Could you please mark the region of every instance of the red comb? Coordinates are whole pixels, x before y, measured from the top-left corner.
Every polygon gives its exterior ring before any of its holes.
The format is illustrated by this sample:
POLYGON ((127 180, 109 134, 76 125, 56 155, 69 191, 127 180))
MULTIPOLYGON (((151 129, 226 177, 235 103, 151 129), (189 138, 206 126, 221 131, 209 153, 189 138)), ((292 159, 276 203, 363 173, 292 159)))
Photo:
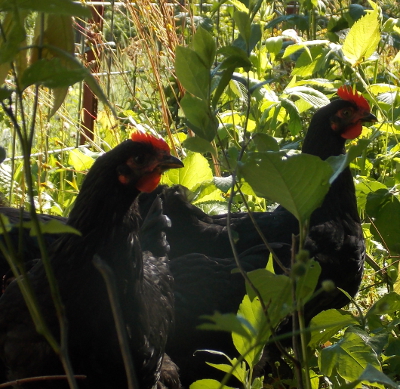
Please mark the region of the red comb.
POLYGON ((349 86, 342 86, 338 89, 337 93, 340 98, 344 100, 354 102, 358 107, 364 109, 362 110, 370 111, 370 107, 368 101, 360 94, 354 89, 349 86))
POLYGON ((162 149, 169 152, 171 150, 170 149, 167 143, 161 138, 157 138, 151 134, 145 133, 138 131, 136 131, 131 134, 131 140, 137 142, 148 143, 152 144, 155 148, 162 149))

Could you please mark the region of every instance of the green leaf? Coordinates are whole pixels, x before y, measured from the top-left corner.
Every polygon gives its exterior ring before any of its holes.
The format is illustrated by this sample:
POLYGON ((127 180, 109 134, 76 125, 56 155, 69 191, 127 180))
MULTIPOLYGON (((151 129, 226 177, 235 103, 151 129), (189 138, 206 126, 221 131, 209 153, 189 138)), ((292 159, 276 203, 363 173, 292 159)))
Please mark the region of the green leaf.
POLYGON ((214 177, 214 182, 217 188, 221 190, 222 192, 226 193, 231 189, 233 181, 233 177, 231 175, 227 177, 214 177))
POLYGON ((360 377, 360 381, 366 381, 370 383, 376 383, 391 387, 392 388, 397 389, 400 387, 386 375, 382 372, 372 365, 368 364, 364 371, 362 373, 360 377))
POLYGON ((246 48, 249 49, 250 45, 251 27, 251 23, 250 18, 248 13, 239 11, 235 11, 233 15, 233 18, 235 22, 240 34, 244 41, 246 45, 246 48))
POLYGON ((179 46, 176 48, 175 67, 176 73, 179 80, 187 91, 203 100, 208 101, 210 90, 210 71, 196 52, 186 47, 179 46))
POLYGON ((325 106, 325 105, 329 104, 330 100, 322 93, 315 89, 309 87, 299 86, 295 86, 297 87, 286 88, 284 92, 291 96, 295 96, 305 101, 312 106, 316 108, 320 108, 325 106))
MULTIPOLYGON (((4 34, 6 35, 6 40, 3 39, 2 35, 0 35, 0 64, 8 63, 13 61, 20 49, 20 44, 24 41, 26 36, 24 26, 20 22, 19 18, 15 14, 10 12, 6 15, 2 26, 4 30, 4 34)), ((5 81, 3 79, 1 82, 5 81)))
POLYGON ((350 163, 354 159, 362 154, 362 153, 367 147, 370 144, 371 140, 367 139, 360 139, 356 145, 350 147, 348 151, 345 155, 333 156, 329 157, 326 161, 330 164, 334 172, 329 181, 330 185, 350 163))
POLYGON ((257 150, 261 152, 272 151, 279 151, 279 147, 278 143, 275 138, 267 134, 261 133, 256 133, 252 138, 252 139, 256 146, 257 150))
POLYGON ((199 27, 196 32, 193 38, 193 46, 194 50, 202 60, 206 67, 210 69, 213 64, 215 57, 216 49, 216 45, 213 38, 211 34, 210 34, 203 28, 199 27))
POLYGON ((88 8, 70 0, 4 0, 0 0, 0 11, 6 11, 13 10, 14 8, 27 10, 32 11, 56 14, 85 17, 91 17, 91 12, 88 8))
POLYGON ((400 253, 400 223, 398 222, 400 219, 400 203, 396 196, 395 196, 386 189, 380 189, 375 192, 369 193, 367 197, 366 210, 368 215, 374 218, 374 223, 371 225, 370 230, 374 237, 388 247, 389 250, 393 253, 400 253))
POLYGON ((208 152, 217 157, 216 151, 211 144, 211 143, 202 138, 196 136, 194 137, 188 137, 182 144, 184 147, 191 151, 201 153, 203 154, 208 152))
POLYGON ((251 326, 244 319, 239 317, 232 313, 227 314, 223 314, 216 312, 212 315, 202 315, 201 318, 206 319, 212 321, 212 323, 206 323, 200 324, 197 328, 204 330, 211 330, 231 332, 239 334, 241 336, 250 340, 255 334, 248 330, 251 326))
POLYGON ((68 163, 70 165, 76 170, 79 171, 85 171, 89 169, 93 165, 94 161, 94 159, 87 155, 83 153, 78 149, 74 149, 69 152, 68 163))
POLYGON ((215 137, 217 132, 218 122, 216 117, 211 110, 207 102, 191 95, 187 93, 181 101, 181 106, 184 112, 186 118, 188 122, 188 127, 193 130, 197 136, 204 139, 210 143, 215 137))
POLYGON ((232 389, 234 388, 225 385, 221 386, 220 382, 217 381, 212 379, 204 379, 196 381, 190 385, 190 389, 232 389))
MULTIPOLYGON (((46 222, 39 221, 40 230, 42 234, 57 234, 68 233, 75 234, 80 236, 82 234, 78 230, 56 219, 51 220, 46 222)), ((37 236, 37 234, 33 227, 32 221, 28 221, 23 223, 23 228, 30 228, 30 236, 37 236)))
POLYGON ((375 315, 391 314, 397 311, 400 311, 400 295, 394 292, 390 292, 383 296, 377 301, 376 301, 368 311, 366 316, 367 320, 370 316, 375 315))
POLYGON ((238 315, 244 318, 251 325, 255 332, 255 334, 248 330, 248 336, 243 336, 237 333, 232 334, 233 343, 240 354, 243 355, 246 361, 251 368, 255 366, 259 362, 265 343, 270 336, 271 332, 265 330, 263 335, 261 332, 265 328, 267 323, 266 318, 259 301, 257 298, 250 300, 249 296, 245 295, 242 302, 239 307, 238 315), (261 336, 262 340, 258 340, 261 336))
POLYGON ((302 124, 299 112, 296 106, 292 101, 288 99, 282 98, 281 103, 282 107, 284 107, 290 118, 288 122, 288 124, 290 131, 293 136, 298 134, 302 128, 302 124))
POLYGON ((81 68, 71 69, 64 66, 59 58, 53 58, 51 59, 42 59, 35 62, 25 70, 21 78, 21 84, 23 89, 24 89, 31 85, 42 85, 49 88, 61 88, 70 86, 84 79, 87 73, 86 69, 82 67, 81 68))
POLYGON ((238 364, 236 358, 230 359, 231 365, 225 364, 216 364, 207 362, 207 364, 217 369, 226 373, 230 373, 234 375, 239 381, 240 382, 245 382, 246 378, 246 366, 245 362, 242 362, 242 364, 238 364), (235 364, 236 366, 233 372, 232 371, 232 366, 234 366, 235 364))
MULTIPOLYGON (((271 326, 275 327, 285 316, 293 311, 292 305, 291 282, 287 276, 273 274, 265 269, 258 269, 248 273, 249 278, 261 295, 265 305, 268 305, 268 312, 271 326)), ((246 284, 246 289, 250 299, 255 299, 255 293, 251 287, 246 284)))
POLYGON ((312 318, 310 325, 311 333, 311 338, 308 345, 310 348, 314 348, 321 344, 322 344, 329 340, 334 335, 339 331, 351 325, 357 325, 359 324, 357 320, 354 316, 347 312, 333 309, 329 309, 321 312, 312 318))
POLYGON ((184 167, 180 169, 173 169, 168 171, 163 175, 162 182, 171 185, 179 184, 184 186, 190 190, 194 192, 202 183, 214 180, 213 179, 213 174, 208 162, 207 159, 198 153, 194 153, 190 152, 187 157, 183 159, 184 167))
POLYGON ((376 354, 373 350, 362 338, 359 334, 347 330, 342 338, 335 344, 322 350, 320 354, 318 363, 322 373, 331 378, 336 372, 343 378, 349 381, 353 381, 359 379, 364 370, 369 364, 379 369, 380 365, 376 354))
POLYGON ((377 6, 373 10, 354 23, 354 24, 347 35, 342 48, 343 53, 352 65, 353 66, 362 61, 369 58, 374 53, 378 46, 380 39, 380 30, 379 11, 377 6))
POLYGON ((293 214, 302 223, 309 218, 312 212, 321 205, 324 198, 329 189, 329 179, 332 174, 332 169, 327 162, 322 161, 319 157, 306 154, 297 155, 284 159, 280 153, 268 152, 270 153, 256 153, 250 154, 248 158, 240 167, 240 171, 246 181, 250 184, 257 195, 264 197, 279 203, 293 214))

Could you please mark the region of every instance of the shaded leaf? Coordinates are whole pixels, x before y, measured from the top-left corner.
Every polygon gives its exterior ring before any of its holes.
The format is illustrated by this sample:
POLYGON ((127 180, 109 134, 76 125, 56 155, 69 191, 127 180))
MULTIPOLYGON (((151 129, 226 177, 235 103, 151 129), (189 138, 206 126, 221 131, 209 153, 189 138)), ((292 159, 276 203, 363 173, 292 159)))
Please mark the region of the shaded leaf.
POLYGON ((347 312, 333 309, 329 309, 321 312, 314 316, 310 322, 311 336, 308 346, 314 348, 321 344, 325 343, 328 340, 339 331, 351 325, 357 325, 359 324, 357 320, 354 316, 347 312))
POLYGON ((189 150, 194 152, 203 153, 203 154, 208 152, 215 156, 216 157, 217 155, 215 150, 211 144, 211 143, 202 138, 201 138, 197 136, 193 137, 188 137, 182 144, 183 146, 189 150))
POLYGON ((216 50, 216 45, 213 36, 206 31, 205 29, 200 27, 197 30, 193 38, 193 46, 194 50, 199 56, 207 68, 208 67, 210 69, 214 61, 216 50))
POLYGON ((376 354, 368 344, 357 334, 347 330, 342 338, 337 343, 322 350, 318 361, 322 373, 330 377, 336 372, 343 378, 349 381, 358 380, 364 370, 369 364, 377 368, 381 368, 376 354))
POLYGON ((175 67, 176 73, 179 80, 187 91, 203 100, 208 101, 210 90, 210 72, 198 54, 194 51, 185 47, 179 46, 176 48, 175 67))
POLYGON ((0 0, 0 11, 5 11, 12 10, 15 8, 33 11, 56 14, 60 14, 74 16, 87 17, 91 17, 91 13, 88 8, 70 0, 34 0, 36 1, 28 0, 0 0))
POLYGON ((252 153, 249 157, 240 167, 240 171, 246 181, 250 184, 257 195, 268 198, 271 200, 279 203, 293 214, 299 221, 303 222, 310 216, 314 209, 321 205, 325 195, 329 189, 329 178, 332 174, 332 170, 328 163, 315 156, 304 154, 298 155, 283 159, 280 153, 271 153, 252 153))
POLYGON ((207 101, 200 99, 189 94, 185 94, 185 95, 181 101, 181 106, 184 112, 185 116, 188 121, 188 125, 193 131, 199 137, 204 139, 209 142, 213 140, 216 135, 218 126, 218 122, 216 117, 211 110, 207 102, 207 101))

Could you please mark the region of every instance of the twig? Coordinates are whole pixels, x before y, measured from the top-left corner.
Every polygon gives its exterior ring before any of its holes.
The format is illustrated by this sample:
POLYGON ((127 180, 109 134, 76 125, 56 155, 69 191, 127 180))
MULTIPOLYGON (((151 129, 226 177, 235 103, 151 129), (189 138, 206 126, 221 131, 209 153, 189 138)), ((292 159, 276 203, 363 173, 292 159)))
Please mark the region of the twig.
MULTIPOLYGON (((19 386, 28 383, 41 381, 58 380, 66 380, 69 378, 65 375, 54 375, 52 376, 40 376, 21 379, 15 380, 0 384, 0 388, 5 388, 13 386, 19 386)), ((88 378, 84 375, 74 375, 75 380, 76 379, 85 379, 88 378)))

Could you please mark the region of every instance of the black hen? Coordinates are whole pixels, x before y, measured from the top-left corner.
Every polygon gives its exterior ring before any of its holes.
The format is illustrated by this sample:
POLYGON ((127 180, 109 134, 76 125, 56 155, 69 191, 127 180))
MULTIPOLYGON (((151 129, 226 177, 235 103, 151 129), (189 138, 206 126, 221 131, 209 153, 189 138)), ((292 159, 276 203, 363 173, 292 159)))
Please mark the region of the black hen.
MULTIPOLYGON (((166 234, 171 247, 171 270, 175 279, 176 309, 176 332, 167 343, 167 351, 181 369, 181 381, 185 386, 211 372, 200 358, 192 355, 196 348, 212 348, 212 342, 216 342, 216 349, 227 352, 231 351, 231 339, 224 343, 223 335, 219 338, 215 333, 196 330, 195 325, 199 323, 198 315, 212 313, 214 309, 223 312, 235 312, 244 293, 244 280, 229 273, 234 266, 233 259, 219 260, 191 253, 196 252, 213 257, 228 258, 232 256, 226 226, 226 215, 210 217, 186 201, 183 188, 159 188, 164 205, 165 214, 171 219, 172 227, 166 234), (187 339, 199 339, 187 347, 180 342, 182 332, 187 339), (204 291, 211 287, 215 296, 205 301, 204 291), (187 322, 194 323, 190 327, 187 322)), ((365 246, 356 203, 355 190, 350 170, 346 168, 333 183, 321 206, 311 216, 309 232, 304 246, 323 268, 318 284, 325 280, 333 280, 336 286, 346 290, 352 297, 357 293, 362 277, 365 252, 365 246)), ((324 158, 345 153, 345 141, 360 135, 363 122, 375 121, 367 102, 363 97, 345 88, 340 88, 338 93, 341 98, 333 101, 316 112, 312 119, 301 151, 324 158)), ((286 267, 290 267, 292 234, 298 234, 298 223, 294 216, 282 207, 278 207, 274 212, 253 214, 268 242, 283 244, 277 251, 281 260, 286 267)), ((236 245, 239 253, 263 243, 248 216, 248 214, 232 214, 232 228, 237 232, 238 238, 236 245)), ((306 322, 320 311, 331 308, 341 308, 349 302, 346 296, 337 289, 331 293, 323 293, 305 306, 306 322)), ((241 261, 247 266, 247 258, 260 267, 265 266, 268 250, 264 249, 264 258, 255 262, 253 257, 242 254, 241 261)), ((280 266, 275 266, 276 273, 282 273, 280 266)), ((146 198, 142 198, 144 210, 146 198)))
MULTIPOLYGON (((138 240, 138 218, 136 199, 141 191, 151 191, 156 187, 163 171, 184 166, 179 160, 171 155, 165 142, 148 135, 137 133, 128 140, 97 159, 86 178, 67 223, 81 232, 81 236, 69 234, 63 235, 50 247, 50 258, 65 309, 69 327, 68 347, 75 374, 83 374, 88 377, 79 385, 83 388, 126 388, 126 377, 108 296, 103 278, 91 262, 94 256, 100 257, 112 270, 117 281, 118 295, 127 332, 139 388, 152 388, 158 381, 168 332, 173 321, 173 305, 172 282, 166 258, 157 258, 146 252, 142 253, 138 240)), ((0 300, 0 355, 8 370, 8 379, 19 379, 34 376, 63 374, 60 362, 43 337, 37 333, 15 280, 6 290, 0 300)), ((43 265, 41 261, 29 271, 29 278, 35 292, 44 317, 54 336, 59 337, 59 327, 43 265)), ((60 387, 60 382, 38 383, 39 387, 60 387)))

